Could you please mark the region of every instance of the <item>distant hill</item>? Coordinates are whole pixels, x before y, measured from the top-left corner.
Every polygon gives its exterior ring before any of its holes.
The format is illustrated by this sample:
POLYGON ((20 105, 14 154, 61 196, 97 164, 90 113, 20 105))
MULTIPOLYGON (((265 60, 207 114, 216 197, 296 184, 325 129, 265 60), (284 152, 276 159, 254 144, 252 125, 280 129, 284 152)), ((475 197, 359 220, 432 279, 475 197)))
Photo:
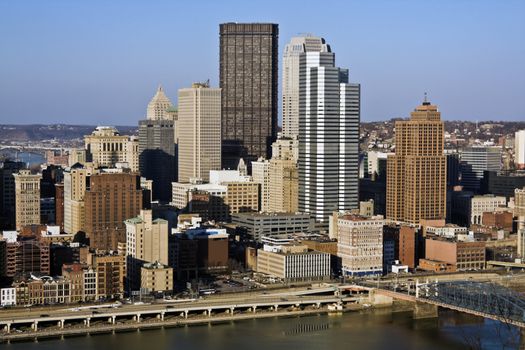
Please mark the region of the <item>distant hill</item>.
MULTIPOLYGON (((86 125, 74 125, 60 124, 44 125, 40 124, 20 125, 16 125, 0 124, 0 139, 4 141, 33 141, 50 140, 54 139, 59 140, 69 140, 82 139, 84 135, 88 135, 94 130, 96 126, 86 125)), ((137 126, 115 126, 120 133, 124 135, 137 135, 137 126)))

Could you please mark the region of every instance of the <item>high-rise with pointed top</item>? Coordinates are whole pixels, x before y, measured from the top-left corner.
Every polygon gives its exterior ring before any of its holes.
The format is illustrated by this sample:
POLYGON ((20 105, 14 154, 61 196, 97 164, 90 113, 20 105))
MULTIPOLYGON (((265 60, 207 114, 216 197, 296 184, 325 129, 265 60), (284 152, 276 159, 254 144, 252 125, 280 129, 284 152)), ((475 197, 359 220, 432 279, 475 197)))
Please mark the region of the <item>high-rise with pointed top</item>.
POLYGON ((168 97, 165 94, 163 89, 160 85, 158 90, 150 102, 147 107, 147 119, 139 121, 139 167, 141 176, 153 181, 152 190, 152 198, 156 201, 167 202, 171 200, 171 183, 177 180, 177 167, 175 135, 176 111, 168 97))
POLYGON ((444 153, 444 126, 438 107, 428 102, 425 94, 424 102, 413 111, 409 120, 395 121, 395 154, 387 157, 387 218, 395 220, 418 224, 426 220, 444 220, 446 216, 446 157, 444 153))

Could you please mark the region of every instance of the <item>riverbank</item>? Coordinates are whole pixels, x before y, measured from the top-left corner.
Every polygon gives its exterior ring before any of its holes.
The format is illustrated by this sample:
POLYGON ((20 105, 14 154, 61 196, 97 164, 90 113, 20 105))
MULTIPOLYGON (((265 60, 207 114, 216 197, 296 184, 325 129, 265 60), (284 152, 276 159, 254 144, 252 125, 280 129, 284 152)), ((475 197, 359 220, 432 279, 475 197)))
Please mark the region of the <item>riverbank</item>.
MULTIPOLYGON (((46 339, 74 337, 90 335, 105 334, 113 334, 117 333, 180 327, 196 325, 216 324, 247 320, 267 318, 289 318, 305 316, 333 314, 337 315, 347 312, 361 311, 367 309, 364 305, 357 304, 346 305, 343 310, 336 312, 330 311, 326 306, 316 309, 294 310, 270 311, 251 312, 234 314, 221 314, 209 316, 197 316, 187 319, 181 318, 160 320, 156 319, 145 320, 140 322, 132 322, 120 324, 95 324, 88 327, 85 326, 76 328, 60 329, 48 329, 37 331, 28 331, 20 333, 14 332, 0 336, 0 343, 4 343, 30 341, 34 341, 46 339)), ((378 309, 383 306, 377 306, 378 309)))

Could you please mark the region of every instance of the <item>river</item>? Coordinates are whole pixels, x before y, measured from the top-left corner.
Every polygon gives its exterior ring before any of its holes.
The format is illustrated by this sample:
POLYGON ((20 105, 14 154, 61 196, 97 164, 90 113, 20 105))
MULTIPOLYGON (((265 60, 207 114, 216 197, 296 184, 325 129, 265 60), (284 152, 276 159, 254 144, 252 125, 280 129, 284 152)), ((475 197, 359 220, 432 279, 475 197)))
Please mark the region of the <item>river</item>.
POLYGON ((355 312, 331 316, 324 315, 287 318, 274 318, 232 322, 202 326, 194 326, 105 335, 98 335, 67 338, 63 340, 41 340, 37 342, 12 343, 1 347, 11 350, 64 350, 68 349, 83 350, 93 349, 100 350, 137 350, 141 349, 152 350, 176 349, 181 350, 214 349, 223 350, 268 350, 351 349, 392 350, 423 349, 427 350, 448 349, 502 349, 502 343, 509 343, 505 349, 518 349, 517 341, 520 333, 515 329, 510 330, 504 325, 474 317, 462 315, 452 311, 440 311, 439 320, 414 321, 409 313, 392 313, 386 310, 360 313, 355 312))

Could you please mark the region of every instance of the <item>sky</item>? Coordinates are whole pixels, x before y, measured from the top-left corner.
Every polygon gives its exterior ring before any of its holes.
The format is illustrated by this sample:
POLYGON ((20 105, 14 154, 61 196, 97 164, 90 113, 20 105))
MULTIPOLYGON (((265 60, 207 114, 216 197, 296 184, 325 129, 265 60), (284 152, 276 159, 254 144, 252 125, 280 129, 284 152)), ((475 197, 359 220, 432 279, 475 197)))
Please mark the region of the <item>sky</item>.
POLYGON ((160 83, 172 101, 176 103, 178 89, 190 86, 192 82, 210 80, 212 86, 218 86, 219 68, 219 24, 226 22, 270 22, 279 24, 279 66, 282 62, 282 50, 291 37, 300 33, 311 33, 325 38, 336 54, 336 65, 350 69, 350 80, 361 84, 362 94, 361 121, 374 121, 407 116, 422 100, 426 91, 431 102, 439 106, 444 120, 525 120, 525 0, 380 0, 340 1, 250 0, 234 1, 88 0, 0 0, 0 124, 60 123, 92 125, 134 125, 145 116, 147 104, 160 83))

